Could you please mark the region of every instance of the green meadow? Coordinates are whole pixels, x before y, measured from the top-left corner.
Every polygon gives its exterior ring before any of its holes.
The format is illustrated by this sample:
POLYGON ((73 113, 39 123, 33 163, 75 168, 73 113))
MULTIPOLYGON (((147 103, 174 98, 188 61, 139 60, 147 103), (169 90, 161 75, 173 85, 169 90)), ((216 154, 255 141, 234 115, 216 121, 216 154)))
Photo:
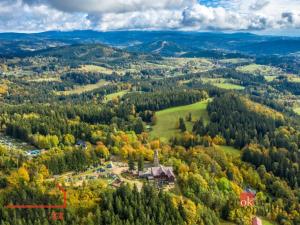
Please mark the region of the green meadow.
POLYGON ((244 87, 243 86, 229 83, 228 83, 213 83, 211 84, 219 88, 230 90, 242 90, 246 88, 244 87))
POLYGON ((157 121, 156 125, 152 126, 152 130, 150 133, 150 137, 155 138, 160 138, 162 142, 167 142, 175 134, 180 132, 176 127, 176 123, 178 122, 180 117, 185 118, 190 112, 192 115, 192 121, 186 123, 187 130, 191 131, 195 121, 202 117, 206 123, 209 121, 207 110, 206 112, 207 105, 210 100, 201 101, 190 105, 175 107, 159 111, 156 113, 157 121))
POLYGON ((214 147, 223 151, 228 155, 235 157, 240 157, 241 155, 241 150, 235 148, 230 146, 221 146, 215 145, 214 147))
POLYGON ((298 114, 299 116, 300 114, 300 107, 296 107, 295 109, 294 107, 294 112, 298 114))
POLYGON ((83 85, 81 86, 77 86, 73 89, 72 90, 62 91, 56 92, 56 94, 61 95, 68 95, 77 94, 81 94, 85 92, 91 91, 98 88, 102 87, 110 83, 104 80, 100 80, 100 81, 94 84, 83 85))
POLYGON ((105 96, 104 102, 107 102, 119 97, 121 97, 130 91, 126 90, 122 90, 124 91, 120 91, 115 93, 109 94, 105 96))

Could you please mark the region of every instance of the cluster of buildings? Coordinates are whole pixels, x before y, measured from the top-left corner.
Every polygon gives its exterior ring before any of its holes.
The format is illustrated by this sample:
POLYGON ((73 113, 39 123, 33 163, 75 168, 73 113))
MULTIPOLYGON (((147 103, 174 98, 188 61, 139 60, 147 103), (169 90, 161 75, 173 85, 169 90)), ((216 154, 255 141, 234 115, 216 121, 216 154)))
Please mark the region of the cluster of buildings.
POLYGON ((176 178, 174 174, 173 169, 172 167, 166 167, 162 165, 159 164, 158 153, 158 152, 156 149, 154 156, 154 163, 153 167, 149 167, 146 171, 139 171, 139 174, 138 174, 140 178, 145 178, 149 180, 154 180, 158 182, 158 184, 162 185, 163 184, 170 184, 174 183, 176 178))

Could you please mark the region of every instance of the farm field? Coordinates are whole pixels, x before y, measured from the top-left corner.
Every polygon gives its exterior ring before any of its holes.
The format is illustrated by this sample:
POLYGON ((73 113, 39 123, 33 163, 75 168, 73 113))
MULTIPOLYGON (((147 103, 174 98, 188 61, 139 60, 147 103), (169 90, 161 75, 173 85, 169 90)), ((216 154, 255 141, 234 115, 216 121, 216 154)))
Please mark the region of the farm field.
POLYGON ((159 111, 156 113, 157 119, 157 124, 152 127, 152 131, 150 132, 150 136, 153 138, 159 137, 163 142, 167 142, 174 134, 179 133, 179 130, 175 128, 176 124, 178 121, 180 117, 185 118, 190 112, 192 115, 192 122, 186 122, 187 130, 190 131, 192 130, 193 123, 201 117, 203 117, 204 121, 204 122, 208 123, 209 120, 208 115, 206 109, 207 105, 210 100, 210 99, 199 102, 190 105, 175 107, 159 111))
POLYGON ((101 80, 95 84, 90 84, 81 86, 77 86, 73 89, 72 90, 56 92, 56 94, 60 95, 64 95, 79 94, 86 92, 91 91, 98 88, 102 87, 109 84, 108 82, 104 80, 101 80))

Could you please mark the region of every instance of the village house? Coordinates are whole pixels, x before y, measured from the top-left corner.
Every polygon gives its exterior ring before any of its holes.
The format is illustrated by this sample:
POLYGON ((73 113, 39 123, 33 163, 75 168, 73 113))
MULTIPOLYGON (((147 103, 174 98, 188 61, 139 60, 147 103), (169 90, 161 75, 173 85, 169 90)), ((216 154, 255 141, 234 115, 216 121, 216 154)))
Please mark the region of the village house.
POLYGON ((87 143, 85 141, 79 140, 78 140, 75 145, 76 147, 84 149, 87 149, 87 143))

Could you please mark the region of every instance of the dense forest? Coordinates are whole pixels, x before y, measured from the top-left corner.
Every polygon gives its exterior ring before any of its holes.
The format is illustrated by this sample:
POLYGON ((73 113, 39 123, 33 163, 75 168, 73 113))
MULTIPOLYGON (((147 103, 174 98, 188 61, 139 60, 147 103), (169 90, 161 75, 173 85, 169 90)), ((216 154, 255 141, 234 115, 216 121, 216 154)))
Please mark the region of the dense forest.
MULTIPOLYGON (((0 225, 95 224, 128 225, 135 224, 196 225, 225 225, 229 224, 250 225, 253 217, 259 217, 271 224, 288 225, 300 225, 300 149, 299 80, 296 70, 298 61, 293 57, 287 56, 281 61, 275 56, 251 56, 237 52, 214 50, 197 50, 173 57, 163 57, 155 52, 147 53, 130 52, 100 44, 89 43, 60 46, 0 59, 0 225), (67 190, 67 207, 63 209, 12 209, 4 207, 10 204, 62 204, 61 194, 54 187, 58 183, 67 190), (145 176, 158 161, 160 168, 176 178, 171 182, 145 176), (243 207, 240 202, 241 194, 248 191, 255 194, 255 205, 243 207)), ((163 50, 165 56, 174 56, 173 50, 181 49, 180 43, 163 50)), ((144 48, 149 52, 155 45, 151 45, 144 48)), ((143 45, 132 47, 139 50, 143 45)))

